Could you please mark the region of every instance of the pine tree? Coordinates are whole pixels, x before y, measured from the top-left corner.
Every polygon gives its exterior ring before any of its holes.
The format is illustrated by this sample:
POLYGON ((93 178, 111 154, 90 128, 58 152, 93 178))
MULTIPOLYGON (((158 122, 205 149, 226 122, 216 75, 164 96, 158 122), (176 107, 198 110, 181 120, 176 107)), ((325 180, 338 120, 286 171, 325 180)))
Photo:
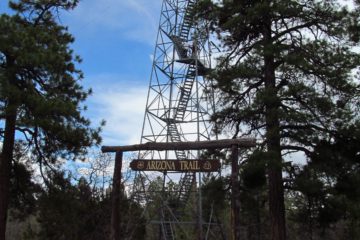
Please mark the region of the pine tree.
POLYGON ((218 65, 211 77, 216 79, 215 88, 221 93, 218 107, 219 111, 213 116, 213 121, 218 125, 218 129, 233 131, 234 137, 251 135, 265 138, 262 146, 266 153, 269 196, 269 208, 271 227, 271 239, 281 240, 286 239, 284 195, 282 171, 283 167, 283 156, 292 152, 301 152, 308 156, 314 151, 314 141, 333 138, 339 124, 353 119, 359 105, 359 76, 353 73, 360 66, 360 55, 352 50, 359 42, 359 11, 341 7, 339 1, 283 0, 224 0, 220 1, 202 0, 200 5, 199 18, 204 18, 210 21, 212 30, 216 33, 225 53, 218 60, 218 65))
POLYGON ((89 120, 80 115, 84 107, 81 104, 92 91, 83 89, 79 82, 83 76, 76 66, 81 59, 70 50, 70 45, 75 39, 67 32, 67 28, 57 23, 57 13, 61 10, 72 10, 77 4, 78 0, 20 0, 8 2, 15 15, 1 14, 0 22, 0 115, 4 128, 0 129, 3 146, 0 161, 0 239, 4 240, 5 234, 6 216, 9 199, 9 183, 15 139, 20 132, 38 160, 41 170, 43 165, 55 162, 61 157, 69 159, 84 153, 87 147, 100 141, 99 133, 100 129, 91 129, 89 120))
POLYGON ((304 238, 305 234, 310 239, 324 238, 327 233, 326 239, 358 239, 360 236, 360 192, 358 186, 360 183, 360 173, 359 168, 360 160, 359 155, 360 125, 358 120, 354 122, 344 122, 331 139, 322 139, 314 142, 314 150, 309 157, 309 163, 302 168, 291 172, 295 175, 294 180, 291 184, 291 190, 288 200, 291 205, 289 215, 289 219, 294 226, 295 232, 292 234, 299 235, 300 232, 304 238))
POLYGON ((316 143, 315 150, 311 157, 311 161, 309 165, 314 172, 315 170, 320 178, 325 176, 327 180, 322 190, 325 194, 323 200, 317 219, 320 225, 327 227, 332 223, 343 220, 348 231, 346 239, 359 239, 360 235, 360 191, 359 187, 360 181, 360 156, 359 152, 360 136, 360 121, 344 123, 339 127, 338 131, 330 141, 320 140, 316 143))

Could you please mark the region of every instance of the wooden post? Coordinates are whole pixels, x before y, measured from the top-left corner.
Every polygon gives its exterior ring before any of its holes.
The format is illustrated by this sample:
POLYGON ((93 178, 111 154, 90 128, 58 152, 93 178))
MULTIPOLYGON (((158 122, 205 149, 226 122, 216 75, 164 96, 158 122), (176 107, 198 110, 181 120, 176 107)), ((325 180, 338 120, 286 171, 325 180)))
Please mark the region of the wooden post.
POLYGON ((115 160, 115 164, 113 178, 112 191, 111 198, 112 202, 111 217, 111 235, 110 239, 113 240, 120 240, 120 224, 121 220, 120 209, 121 179, 122 159, 123 152, 119 151, 117 152, 116 153, 115 160))
POLYGON ((170 150, 188 150, 211 149, 217 149, 228 148, 233 145, 237 145, 238 147, 242 147, 247 148, 256 146, 256 139, 252 138, 243 138, 241 139, 228 139, 205 141, 181 142, 172 142, 168 143, 164 142, 149 142, 141 144, 130 145, 124 146, 102 146, 102 152, 116 152, 120 151, 124 152, 128 151, 149 150, 155 150, 159 151, 170 150))
POLYGON ((238 146, 236 145, 232 145, 231 150, 232 150, 231 157, 232 164, 231 181, 232 196, 231 197, 231 214, 232 236, 232 240, 240 240, 240 220, 239 216, 240 212, 240 200, 239 185, 238 176, 239 172, 238 159, 238 146))

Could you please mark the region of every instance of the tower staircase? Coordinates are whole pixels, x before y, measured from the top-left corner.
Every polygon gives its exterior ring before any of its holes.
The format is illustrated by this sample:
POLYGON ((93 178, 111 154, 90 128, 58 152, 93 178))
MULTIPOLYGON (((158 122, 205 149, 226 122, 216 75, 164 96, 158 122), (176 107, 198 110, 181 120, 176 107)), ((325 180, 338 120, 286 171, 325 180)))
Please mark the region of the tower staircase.
MULTIPOLYGON (((189 34, 192 27, 194 23, 193 12, 196 2, 196 0, 189 0, 184 14, 183 19, 181 26, 177 36, 172 36, 171 38, 174 44, 175 49, 177 52, 179 57, 178 61, 187 60, 191 60, 183 63, 188 64, 188 68, 181 87, 178 101, 172 118, 169 122, 168 127, 169 134, 172 142, 181 142, 181 137, 180 133, 178 129, 177 123, 181 123, 184 119, 189 100, 190 100, 192 89, 196 78, 197 72, 197 66, 193 63, 197 62, 193 60, 188 56, 190 51, 189 49, 186 49, 185 44, 188 40, 189 34)), ((186 172, 180 181, 178 200, 179 200, 180 208, 185 206, 189 197, 190 197, 191 189, 194 183, 195 179, 195 174, 186 172)), ((182 150, 176 150, 175 153, 178 160, 185 160, 187 157, 186 152, 182 150)), ((191 54, 194 56, 194 53, 191 54)))
MULTIPOLYGON (((186 64, 188 64, 187 71, 179 91, 179 95, 176 108, 175 106, 173 115, 168 120, 168 134, 172 142, 181 142, 182 140, 177 124, 182 122, 184 120, 188 103, 190 99, 193 86, 196 79, 197 71, 197 62, 194 58, 189 56, 190 52, 195 57, 195 53, 186 48, 185 44, 188 40, 190 30, 194 23, 193 14, 193 10, 197 0, 189 0, 186 8, 181 26, 178 35, 169 36, 173 43, 179 58, 177 61, 186 64)), ((176 214, 181 216, 181 212, 185 207, 190 197, 191 191, 195 182, 195 172, 186 172, 180 179, 178 191, 178 202, 176 214)), ((163 236, 164 240, 174 239, 173 230, 171 224, 166 221, 169 216, 163 214, 164 219, 163 228, 163 236)), ((187 159, 187 153, 183 150, 176 150, 175 155, 178 160, 183 160, 187 159)))
POLYGON ((189 34, 190 30, 194 23, 193 12, 196 2, 196 0, 189 0, 184 14, 183 21, 180 28, 179 35, 180 38, 185 41, 188 39, 189 34))
POLYGON ((162 239, 165 240, 173 240, 175 239, 173 226, 169 220, 170 218, 171 220, 171 216, 167 216, 170 215, 165 209, 162 209, 161 215, 162 213, 162 219, 166 220, 162 222, 162 226, 161 226, 163 234, 162 235, 162 239))

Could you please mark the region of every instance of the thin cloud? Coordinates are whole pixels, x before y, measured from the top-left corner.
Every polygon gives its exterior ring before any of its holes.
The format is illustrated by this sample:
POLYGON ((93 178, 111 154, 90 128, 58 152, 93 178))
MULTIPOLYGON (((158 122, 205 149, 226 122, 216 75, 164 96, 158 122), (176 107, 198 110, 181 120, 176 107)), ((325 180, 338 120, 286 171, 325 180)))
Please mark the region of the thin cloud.
POLYGON ((73 30, 81 32, 84 34, 97 34, 101 31, 113 31, 114 37, 128 39, 153 45, 156 35, 161 5, 161 0, 108 0, 88 0, 86 1, 82 1, 74 11, 64 14, 65 20, 70 25, 73 30))
POLYGON ((103 145, 135 144, 140 142, 142 125, 146 102, 148 85, 132 79, 128 76, 123 76, 107 74, 102 74, 90 77, 93 85, 94 94, 87 100, 90 107, 88 113, 87 113, 94 123, 101 121, 103 118, 106 122, 106 125, 103 129, 102 135, 103 137, 103 145))

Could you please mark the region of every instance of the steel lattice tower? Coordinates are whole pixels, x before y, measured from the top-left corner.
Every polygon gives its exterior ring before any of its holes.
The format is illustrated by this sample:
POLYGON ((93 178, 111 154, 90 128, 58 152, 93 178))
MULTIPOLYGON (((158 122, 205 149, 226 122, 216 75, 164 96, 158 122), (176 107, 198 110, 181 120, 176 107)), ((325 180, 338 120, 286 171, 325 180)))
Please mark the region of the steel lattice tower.
MULTIPOLYGON (((211 67, 211 56, 209 36, 206 22, 194 20, 194 10, 198 0, 163 0, 157 40, 153 57, 153 63, 142 130, 141 143, 152 142, 173 142, 210 140, 212 127, 208 121, 214 110, 214 98, 208 80, 203 76, 211 67)), ((203 226, 200 191, 194 192, 201 186, 201 174, 172 172, 137 172, 132 193, 135 199, 146 208, 146 217, 150 223, 150 230, 157 239, 193 239, 194 225, 203 226), (192 216, 185 215, 185 209, 189 212, 193 212, 192 216)), ((139 159, 175 159, 179 160, 190 159, 199 159, 201 151, 148 151, 139 153, 139 159)), ((199 231, 197 238, 204 238, 203 234, 199 231)))

